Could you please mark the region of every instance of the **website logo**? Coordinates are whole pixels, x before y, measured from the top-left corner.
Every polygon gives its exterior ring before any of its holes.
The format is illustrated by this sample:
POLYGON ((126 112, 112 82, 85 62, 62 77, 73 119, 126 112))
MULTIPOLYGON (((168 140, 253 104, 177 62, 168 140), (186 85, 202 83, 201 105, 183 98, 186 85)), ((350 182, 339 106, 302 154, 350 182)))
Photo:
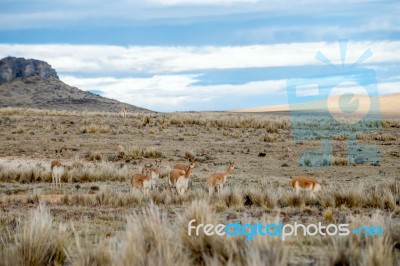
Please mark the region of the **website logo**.
POLYGON ((238 222, 230 223, 226 225, 222 224, 212 225, 214 224, 196 224, 196 220, 194 219, 188 222, 188 236, 196 236, 205 235, 210 236, 214 235, 221 236, 245 236, 247 241, 251 241, 254 237, 259 236, 280 237, 283 242, 289 237, 301 235, 308 236, 333 236, 337 235, 342 236, 347 236, 351 234, 370 236, 383 236, 383 228, 380 226, 361 226, 358 228, 349 229, 349 224, 331 224, 325 225, 321 222, 306 225, 295 222, 292 224, 288 223, 284 224, 282 222, 274 223, 270 223, 263 225, 261 221, 254 224, 246 223, 242 224, 238 222))
POLYGON ((347 47, 347 41, 339 41, 341 64, 333 64, 320 50, 316 54, 316 59, 324 64, 312 76, 288 80, 286 85, 292 130, 292 139, 297 140, 321 140, 321 148, 314 150, 307 150, 302 153, 299 159, 299 166, 306 167, 329 167, 333 165, 332 140, 338 139, 347 141, 347 164, 380 163, 380 151, 372 146, 358 144, 358 136, 363 133, 378 131, 381 127, 381 118, 376 75, 375 71, 361 66, 362 62, 372 56, 371 50, 367 49, 355 62, 350 64, 346 63, 347 47))

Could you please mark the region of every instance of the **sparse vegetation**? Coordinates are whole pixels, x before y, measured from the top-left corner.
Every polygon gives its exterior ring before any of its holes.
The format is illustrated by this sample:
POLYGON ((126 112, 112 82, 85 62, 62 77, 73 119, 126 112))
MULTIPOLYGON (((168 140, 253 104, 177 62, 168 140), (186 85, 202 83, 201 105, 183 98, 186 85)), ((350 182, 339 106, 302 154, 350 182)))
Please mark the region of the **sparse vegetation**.
POLYGON ((275 142, 277 139, 277 137, 273 134, 266 134, 263 139, 264 142, 275 142))
POLYGON ((61 265, 181 264, 220 265, 267 265, 310 264, 325 265, 353 261, 364 266, 367 258, 377 264, 393 264, 399 260, 400 229, 397 222, 400 211, 400 190, 397 161, 398 134, 396 121, 383 121, 381 129, 378 122, 368 122, 365 130, 348 134, 333 126, 325 118, 317 116, 297 126, 306 128, 322 126, 325 130, 292 141, 289 116, 219 113, 184 113, 162 114, 128 113, 125 120, 116 113, 70 112, 13 108, 0 109, 2 139, 0 165, 0 264, 24 265, 17 256, 17 243, 22 243, 21 232, 33 218, 27 209, 35 209, 43 202, 47 203, 52 216, 40 214, 53 222, 47 231, 41 231, 44 238, 53 235, 48 244, 55 254, 45 253, 46 264, 61 265), (260 237, 246 242, 243 237, 187 236, 187 221, 193 217, 200 221, 213 223, 273 221, 313 223, 320 221, 325 223, 382 224, 388 234, 376 241, 350 236, 343 239, 297 236, 282 242, 278 237, 260 237), (194 157, 198 164, 190 178, 189 190, 181 196, 167 190, 168 175, 173 165, 194 157), (141 190, 130 191, 130 179, 134 173, 139 173, 145 164, 154 163, 155 158, 162 158, 160 177, 146 198, 141 190), (347 164, 346 143, 358 139, 358 144, 375 146, 381 151, 382 161, 378 164, 365 163, 354 166, 347 164), (288 176, 303 175, 315 176, 324 190, 313 198, 306 191, 294 196, 288 176), (234 160, 237 168, 227 180, 222 192, 209 197, 206 179, 211 173, 224 171, 229 160, 234 160), (62 188, 51 186, 50 163, 56 156, 56 149, 65 167, 62 188), (321 149, 321 139, 330 139, 334 156, 314 156, 304 152, 321 149), (313 166, 316 159, 323 166, 341 166, 332 168, 303 168, 298 165, 313 166), (332 131, 341 138, 332 140, 332 131), (25 130, 21 133, 14 133, 20 128, 25 130))
POLYGON ((147 158, 162 158, 164 157, 162 152, 154 148, 150 148, 152 149, 146 149, 143 153, 144 157, 147 158))
POLYGON ((331 138, 334 140, 342 141, 347 140, 348 140, 348 136, 344 134, 340 135, 335 135, 331 138))
POLYGON ((348 160, 349 159, 345 158, 336 157, 333 162, 333 165, 336 166, 347 166, 348 164, 348 160))
POLYGON ((6 265, 32 265, 37 266, 50 264, 51 265, 61 265, 66 261, 67 257, 66 251, 67 247, 67 237, 66 228, 61 223, 57 229, 53 224, 53 219, 47 210, 43 205, 39 205, 38 209, 30 213, 26 221, 16 226, 15 231, 15 243, 12 239, 8 239, 9 243, 1 243, 2 248, 0 252, 0 261, 6 265))

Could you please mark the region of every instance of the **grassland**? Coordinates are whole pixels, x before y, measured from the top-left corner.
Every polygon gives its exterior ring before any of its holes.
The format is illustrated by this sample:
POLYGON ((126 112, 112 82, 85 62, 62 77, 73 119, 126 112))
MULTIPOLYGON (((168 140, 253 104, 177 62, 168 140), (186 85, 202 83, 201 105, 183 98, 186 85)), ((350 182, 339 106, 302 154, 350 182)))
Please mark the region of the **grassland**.
MULTIPOLYGON (((3 108, 0 112, 0 265, 196 265, 398 265, 400 253, 400 178, 399 173, 400 119, 383 120, 378 131, 377 123, 371 123, 365 131, 356 135, 358 143, 374 146, 380 150, 382 160, 379 164, 361 163, 347 163, 347 138, 339 134, 332 137, 332 164, 327 168, 305 168, 299 166, 299 157, 304 150, 317 149, 321 146, 320 136, 292 141, 291 120, 286 114, 179 113, 169 114, 131 114, 125 119, 114 113, 71 112, 31 109, 3 108), (300 235, 283 241, 273 237, 257 237, 249 242, 242 237, 188 237, 187 222, 194 218, 198 221, 213 223, 272 221, 312 223, 349 223, 353 226, 366 225, 381 225, 386 233, 381 237, 352 236, 344 237, 313 237, 300 235), (168 172, 174 163, 196 157, 197 163, 191 178, 191 189, 182 197, 166 190, 168 172), (142 166, 156 158, 162 158, 161 178, 148 198, 140 191, 130 191, 129 181, 132 174, 140 172, 142 166), (305 175, 315 177, 325 190, 314 199, 306 193, 295 196, 289 186, 290 176, 305 175), (223 193, 209 197, 205 181, 210 174, 224 170, 228 161, 235 161, 236 168, 228 179, 223 193), (59 153, 66 168, 62 188, 51 186, 50 163, 59 153), (118 151, 118 145, 123 145, 124 151, 118 151)), ((321 117, 310 118, 309 123, 317 123, 321 117)))

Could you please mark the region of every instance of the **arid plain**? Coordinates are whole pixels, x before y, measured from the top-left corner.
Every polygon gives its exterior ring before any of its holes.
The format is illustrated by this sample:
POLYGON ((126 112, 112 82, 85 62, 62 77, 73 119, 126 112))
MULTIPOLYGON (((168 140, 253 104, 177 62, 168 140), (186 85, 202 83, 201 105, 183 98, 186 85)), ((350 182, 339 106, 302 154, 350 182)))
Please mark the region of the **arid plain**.
POLYGON ((15 108, 2 108, 0 114, 0 264, 17 263, 35 265, 49 264, 56 265, 276 265, 399 265, 400 244, 400 118, 384 118, 380 129, 356 135, 358 142, 374 146, 381 152, 381 163, 347 163, 347 140, 345 136, 332 138, 332 164, 324 168, 310 168, 299 166, 299 158, 303 151, 320 148, 320 139, 292 140, 291 117, 286 113, 151 113, 129 113, 125 119, 117 113, 103 113, 55 111, 15 108), (312 223, 348 223, 352 225, 381 225, 384 229, 384 236, 313 237, 300 235, 291 237, 284 241, 276 237, 259 237, 247 242, 243 237, 187 236, 187 224, 191 219, 211 223, 272 221, 312 223), (167 189, 168 173, 176 162, 186 162, 192 157, 197 161, 190 178, 190 189, 182 197, 167 189), (139 173, 145 164, 152 163, 156 159, 161 159, 161 175, 148 198, 139 190, 131 191, 130 180, 133 174, 139 173), (324 189, 313 199, 306 192, 295 196, 290 185, 290 177, 303 175, 315 178, 324 189), (235 161, 235 169, 228 178, 222 193, 208 197, 207 177, 216 172, 223 172, 229 161, 235 161), (61 188, 51 185, 50 163, 58 157, 66 168, 61 188), (117 150, 119 145, 123 146, 123 152, 117 150))

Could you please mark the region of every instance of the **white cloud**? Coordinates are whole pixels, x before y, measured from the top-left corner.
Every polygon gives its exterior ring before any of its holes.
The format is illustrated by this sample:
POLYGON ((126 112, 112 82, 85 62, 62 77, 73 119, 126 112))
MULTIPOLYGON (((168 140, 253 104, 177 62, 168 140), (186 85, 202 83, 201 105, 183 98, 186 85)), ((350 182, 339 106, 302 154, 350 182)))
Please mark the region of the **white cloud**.
MULTIPOLYGON (((40 59, 49 62, 59 73, 63 81, 84 90, 100 90, 104 92, 103 96, 159 111, 190 110, 202 103, 206 106, 217 106, 219 101, 233 99, 238 101, 242 98, 269 94, 273 97, 278 95, 284 97, 286 84, 284 80, 256 81, 238 85, 228 84, 203 86, 195 83, 202 78, 197 74, 186 74, 204 72, 215 69, 261 67, 269 67, 302 66, 316 64, 323 64, 315 59, 315 54, 319 50, 334 63, 341 63, 338 43, 293 43, 289 44, 234 46, 174 47, 152 46, 134 46, 80 45, 22 45, 0 44, 0 57, 11 56, 40 59), (133 76, 133 74, 145 74, 149 78, 117 78, 112 75, 122 73, 126 76, 133 76), (75 77, 76 73, 96 76, 98 78, 83 78, 75 77)), ((370 63, 398 62, 400 58, 400 42, 387 42, 350 42, 348 48, 346 62, 353 63, 361 56, 366 49, 370 48, 374 55, 365 62, 370 63)), ((381 93, 392 93, 399 92, 398 80, 391 82, 378 84, 381 93)))
POLYGON ((378 86, 378 90, 380 95, 389 94, 399 94, 400 92, 400 82, 396 81, 398 82, 387 82, 379 83, 378 86))
MULTIPOLYGON (((322 64, 315 60, 316 51, 320 51, 335 64, 340 64, 340 55, 337 43, 312 42, 314 43, 299 43, 264 45, 232 46, 204 46, 200 47, 184 46, 131 46, 87 45, 58 45, 54 44, 44 45, 24 45, 0 44, 0 56, 4 57, 9 55, 40 59, 48 62, 58 71, 63 73, 76 72, 94 73, 98 72, 153 73, 176 73, 186 71, 199 71, 209 69, 242 68, 253 67, 274 67, 322 64)), ((350 42, 347 51, 346 63, 354 63, 366 49, 370 48, 374 55, 364 63, 373 63, 396 62, 400 61, 400 41, 380 41, 376 42, 350 42)))
POLYGON ((103 92, 102 96, 139 106, 158 111, 192 110, 195 103, 206 102, 216 105, 219 100, 229 98, 236 99, 241 97, 263 95, 267 94, 276 95, 281 95, 284 91, 286 82, 283 80, 275 80, 251 82, 244 84, 236 85, 228 84, 204 86, 195 85, 196 76, 190 75, 156 75, 149 78, 123 78, 119 79, 112 77, 86 78, 78 78, 71 76, 61 76, 61 79, 66 83, 84 90, 99 90, 103 92))

